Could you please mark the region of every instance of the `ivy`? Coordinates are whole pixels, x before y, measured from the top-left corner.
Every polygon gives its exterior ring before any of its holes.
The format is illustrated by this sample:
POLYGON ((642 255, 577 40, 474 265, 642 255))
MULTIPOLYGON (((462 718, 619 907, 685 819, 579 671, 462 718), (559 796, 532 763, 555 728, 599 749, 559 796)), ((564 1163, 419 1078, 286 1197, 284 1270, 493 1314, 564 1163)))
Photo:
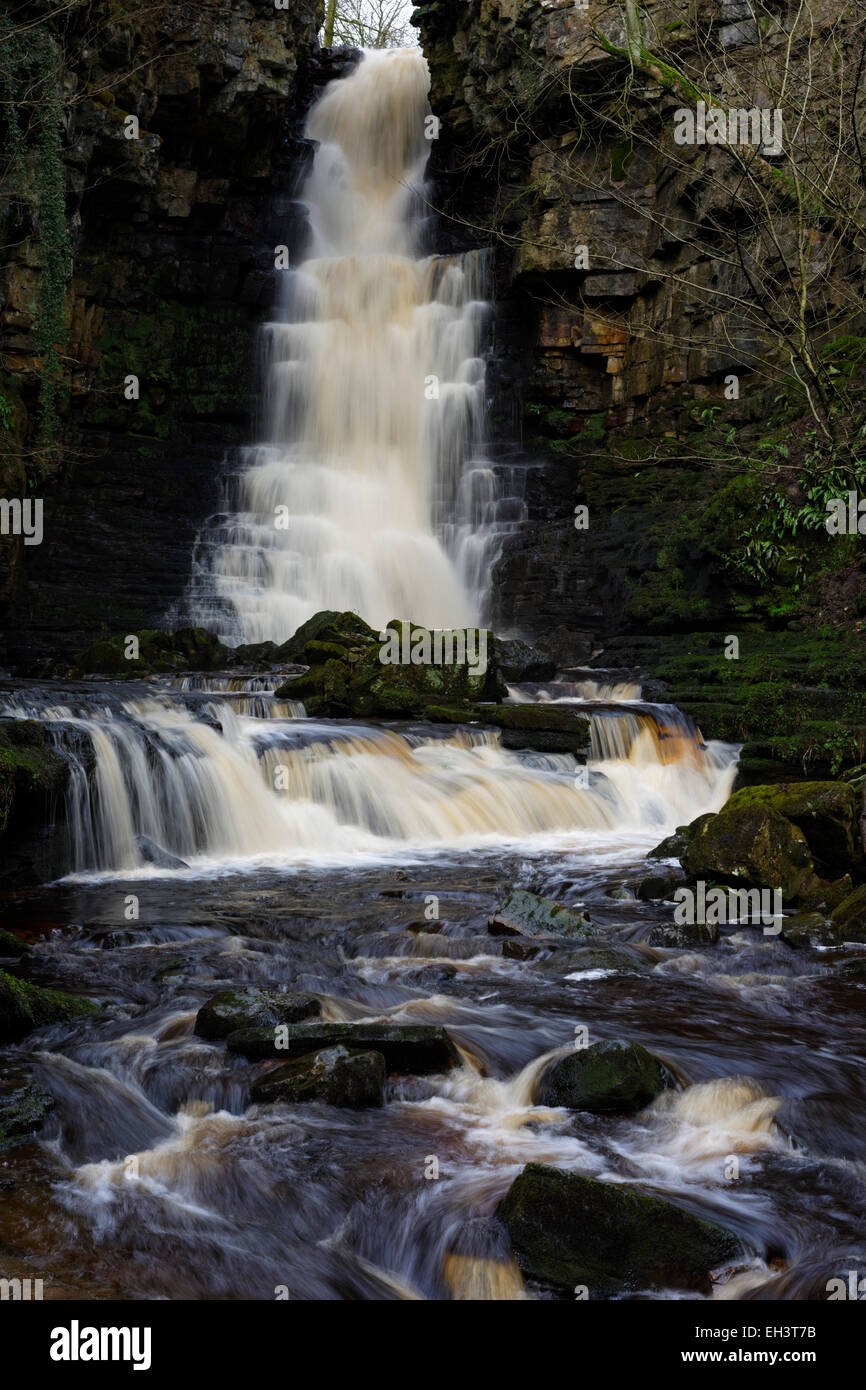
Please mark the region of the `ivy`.
POLYGON ((40 253, 39 296, 34 326, 34 344, 41 361, 39 410, 40 431, 44 442, 50 441, 57 431, 57 398, 63 381, 58 346, 66 337, 66 287, 72 264, 65 204, 65 184, 61 142, 60 57, 58 46, 46 30, 39 26, 18 32, 6 17, 0 17, 0 95, 4 120, 2 153, 8 180, 26 189, 29 167, 35 167, 35 221, 40 253))

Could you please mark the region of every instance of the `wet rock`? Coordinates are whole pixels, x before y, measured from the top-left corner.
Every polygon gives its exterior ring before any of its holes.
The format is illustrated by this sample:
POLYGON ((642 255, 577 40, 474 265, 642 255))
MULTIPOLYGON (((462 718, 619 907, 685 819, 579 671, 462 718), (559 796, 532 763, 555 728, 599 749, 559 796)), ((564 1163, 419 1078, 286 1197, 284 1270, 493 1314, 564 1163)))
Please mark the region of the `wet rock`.
POLYGON ((801 912, 784 919, 781 932, 781 939, 793 948, 813 946, 830 946, 836 944, 836 936, 827 918, 817 912, 801 912))
POLYGON ((529 1164, 513 1183, 496 1213, 507 1229, 519 1264, 525 1273, 544 1284, 572 1292, 576 1286, 587 1286, 590 1297, 605 1297, 625 1291, 668 1287, 710 1293, 709 1271, 737 1257, 743 1250, 737 1237, 715 1223, 698 1218, 652 1195, 538 1164, 529 1164))
POLYGON ((383 1055, 388 1072, 422 1075, 438 1073, 461 1064, 460 1054, 445 1029, 431 1025, 375 1023, 298 1023, 287 1027, 285 1052, 292 1057, 336 1046, 375 1051, 383 1055))
POLYGON ((0 1042, 14 1041, 40 1026, 62 1021, 67 1021, 98 1011, 98 1006, 90 1000, 77 998, 60 991, 43 988, 0 971, 0 1042))
MULTIPOLYGON (((424 659, 411 661, 382 661, 381 654, 386 642, 356 614, 324 611, 313 616, 279 649, 280 657, 305 664, 308 671, 282 684, 276 692, 278 698, 302 700, 310 715, 334 717, 419 717, 428 705, 441 703, 463 708, 478 701, 499 699, 507 693, 495 667, 492 634, 478 629, 462 629, 465 656, 478 658, 435 662, 435 647, 430 630, 394 618, 386 625, 389 631, 405 636, 406 655, 417 649, 424 659), (431 658, 426 660, 424 641, 431 658), (486 662, 479 659, 486 651, 486 662)), ((455 629, 451 655, 460 655, 455 629)))
POLYGON ((294 1023, 321 1013, 321 1003, 313 996, 301 993, 286 993, 255 987, 223 990, 212 997, 200 1008, 196 1018, 194 1033, 209 1040, 222 1040, 241 1030, 257 1029, 268 1030, 273 1051, 274 1027, 294 1023))
POLYGON ((491 935, 518 936, 559 936, 582 940, 602 938, 605 933, 599 928, 593 927, 587 914, 567 907, 523 889, 514 891, 488 920, 488 930, 491 935))
POLYGON ((823 781, 745 787, 734 793, 724 809, 734 811, 750 807, 768 807, 776 811, 800 829, 820 869, 831 876, 840 875, 852 869, 863 870, 863 851, 859 831, 859 799, 853 787, 843 782, 823 781))
POLYGON ((696 833, 700 825, 711 818, 712 813, 707 813, 686 826, 680 826, 647 854, 647 859, 666 859, 670 858, 682 860, 692 835, 696 833))
POLYGON ((377 1051, 351 1052, 343 1046, 334 1046, 299 1058, 268 1072, 254 1083, 251 1094, 253 1102, 290 1103, 319 1102, 339 1107, 356 1109, 382 1106, 384 1102, 385 1058, 377 1051))
POLYGON ((685 881, 686 877, 684 871, 672 869, 666 873, 653 875, 641 881, 637 887, 637 898, 643 901, 666 900, 672 900, 675 889, 685 881))
POLYGON ((839 941, 866 941, 866 884, 863 884, 841 902, 831 913, 830 920, 839 941))
POLYGON ((719 814, 700 819, 690 829, 690 837, 682 862, 689 875, 694 879, 721 880, 732 884, 774 890, 780 887, 786 904, 795 901, 802 888, 814 879, 810 852, 802 832, 778 812, 769 807, 757 805, 731 807, 729 802, 719 814))
POLYGON ((201 627, 189 627, 170 632, 153 629, 143 629, 134 634, 118 635, 99 640, 75 656, 70 674, 75 678, 102 675, 109 675, 117 678, 140 679, 143 675, 193 670, 210 671, 222 669, 227 663, 232 652, 212 633, 201 627), (136 636, 138 644, 138 656, 127 657, 129 636, 136 636))
POLYGON ((557 673, 557 664, 528 643, 520 639, 506 639, 494 638, 494 648, 498 666, 503 679, 513 684, 525 682, 541 682, 553 680, 557 673))
POLYGON ((644 939, 646 944, 654 948, 697 948, 717 944, 719 937, 719 929, 717 924, 696 922, 679 925, 665 924, 654 926, 644 939))
POLYGON ((171 869, 181 869, 189 867, 186 862, 167 851, 146 835, 137 835, 135 838, 136 844, 144 862, 148 863, 160 868, 171 869))
POLYGON ((34 1080, 28 1068, 23 1066, 8 1066, 0 1074, 0 1150, 28 1140, 39 1131, 55 1107, 54 1097, 34 1080))
POLYGON ((552 1061, 537 1080, 533 1098, 536 1104, 602 1113, 632 1113, 644 1108, 664 1090, 675 1087, 675 1079, 667 1067, 641 1045, 624 1040, 611 1040, 593 1044, 552 1061))
POLYGON ((10 932, 0 929, 0 958, 21 958, 31 953, 31 949, 22 939, 10 932))

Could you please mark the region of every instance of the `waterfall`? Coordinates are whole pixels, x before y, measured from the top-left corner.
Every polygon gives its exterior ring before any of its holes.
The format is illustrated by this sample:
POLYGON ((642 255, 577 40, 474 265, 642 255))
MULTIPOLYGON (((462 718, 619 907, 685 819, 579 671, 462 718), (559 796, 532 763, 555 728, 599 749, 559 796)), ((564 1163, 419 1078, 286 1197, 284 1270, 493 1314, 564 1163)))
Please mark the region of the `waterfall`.
POLYGON ((74 764, 66 812, 70 843, 67 868, 77 872, 158 873, 185 867, 207 872, 221 864, 347 862, 458 847, 469 849, 515 842, 555 842, 572 851, 595 841, 610 847, 652 843, 700 811, 720 809, 730 793, 736 768, 736 750, 725 744, 702 744, 689 720, 668 706, 592 714, 591 748, 585 779, 572 755, 504 750, 497 730, 422 725, 388 726, 308 720, 297 702, 279 702, 265 710, 257 702, 274 699, 268 690, 228 690, 228 686, 261 686, 262 681, 207 677, 197 691, 155 690, 144 695, 78 693, 59 703, 57 693, 35 691, 0 701, 0 717, 39 719, 74 764), (96 770, 88 777, 85 758, 75 759, 83 740, 93 749, 96 770), (153 847, 183 863, 153 862, 153 847))
POLYGON ((479 456, 484 402, 484 364, 479 352, 488 306, 484 299, 484 255, 424 256, 419 253, 424 171, 431 145, 425 134, 429 75, 420 51, 369 51, 351 75, 330 84, 311 112, 306 133, 318 148, 301 197, 309 213, 310 244, 301 266, 283 271, 277 319, 263 327, 263 439, 241 452, 240 470, 227 479, 225 512, 211 520, 197 541, 187 613, 193 621, 217 631, 226 642, 284 640, 318 610, 353 610, 379 629, 399 614, 431 627, 461 626, 481 620, 488 575, 502 535, 521 520, 519 485, 505 488, 495 467, 479 456))

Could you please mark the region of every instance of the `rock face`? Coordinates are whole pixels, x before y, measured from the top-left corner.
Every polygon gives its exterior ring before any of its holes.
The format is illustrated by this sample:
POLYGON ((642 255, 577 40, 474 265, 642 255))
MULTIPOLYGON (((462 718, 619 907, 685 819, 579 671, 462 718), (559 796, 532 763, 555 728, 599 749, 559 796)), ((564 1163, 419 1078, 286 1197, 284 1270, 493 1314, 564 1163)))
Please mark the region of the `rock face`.
POLYGON ((7 877, 19 886, 44 881, 51 874, 54 847, 51 842, 51 825, 69 779, 69 765, 52 748, 43 725, 35 721, 9 719, 0 721, 0 884, 7 877))
POLYGON ((536 1085, 534 1099, 537 1104, 601 1113, 630 1113, 642 1109, 664 1090, 674 1086, 675 1080, 667 1067, 639 1044, 621 1040, 613 1040, 596 1043, 555 1060, 542 1073, 536 1085))
MULTIPOLYGON (((284 244, 294 256, 306 236, 304 214, 292 197, 294 178, 306 157, 301 123, 317 82, 342 70, 346 51, 314 57, 322 7, 318 0, 297 0, 280 10, 269 0, 202 0, 194 6, 170 0, 152 7, 70 6, 60 13, 33 2, 17 7, 20 97, 46 65, 53 68, 40 98, 59 90, 60 159, 48 169, 66 206, 66 229, 57 248, 40 234, 39 209, 7 180, 0 196, 0 228, 4 245, 13 248, 2 273, 0 496, 33 494, 44 500, 44 541, 32 547, 5 536, 0 556, 1 659, 35 663, 80 651, 104 628, 129 632, 157 624, 184 590, 196 528, 217 507, 220 464, 226 449, 250 439, 255 325, 268 315, 275 298, 274 247, 284 244), (59 286, 61 365, 54 447, 35 454, 41 360, 38 340, 48 263, 59 286), (128 377, 138 377, 139 399, 127 398, 128 377), (138 121, 138 139, 126 138, 132 116, 138 121)), ((32 189, 45 154, 30 135, 17 181, 32 189)))
POLYGON ((515 1180, 498 1209, 498 1217, 507 1228, 517 1260, 524 1273, 545 1284, 571 1292, 578 1286, 586 1286, 590 1297, 606 1297, 628 1290, 674 1288, 709 1293, 709 1271, 736 1257, 742 1251, 738 1239, 719 1225, 697 1218, 653 1196, 538 1164, 529 1164, 515 1180))
MULTIPOLYGON (((458 6, 441 0, 419 6, 415 16, 432 74, 431 103, 442 124, 432 154, 436 193, 454 247, 490 246, 491 297, 497 304, 496 345, 488 374, 494 458, 523 480, 527 522, 507 538, 494 572, 493 626, 537 642, 564 664, 582 663, 603 646, 605 665, 639 665, 667 682, 671 700, 694 716, 706 736, 744 742, 749 781, 833 774, 842 760, 859 763, 863 722, 858 677, 866 659, 866 575, 854 551, 802 526, 788 532, 763 572, 752 563, 771 513, 804 502, 808 465, 792 441, 810 428, 804 398, 770 401, 765 364, 775 350, 748 307, 728 313, 731 302, 756 303, 746 266, 718 252, 724 226, 744 226, 738 176, 724 150, 673 145, 674 112, 693 103, 668 81, 670 70, 697 72, 723 54, 725 70, 708 84, 722 104, 749 107, 765 58, 758 44, 786 42, 791 18, 774 18, 765 32, 732 20, 732 0, 640 6, 646 44, 668 63, 630 77, 624 5, 581 7, 568 0, 470 0, 458 6), (774 503, 774 480, 754 464, 778 443, 778 462, 792 458, 774 503), (750 632, 737 661, 725 660, 726 634, 750 632), (626 110, 632 132, 618 130, 613 108, 626 110), (576 506, 588 508, 587 528, 576 531, 576 506), (736 399, 724 394, 732 376, 738 382, 736 399)), ((842 378, 860 326, 841 310, 820 348, 842 378)), ((799 29, 791 35, 792 67, 815 75, 812 37, 799 29)), ((853 15, 849 0, 830 0, 813 21, 824 34, 853 15)), ((837 262, 832 300, 842 306, 844 270, 837 262)), ((816 227, 806 235, 816 247, 825 234, 816 227)))

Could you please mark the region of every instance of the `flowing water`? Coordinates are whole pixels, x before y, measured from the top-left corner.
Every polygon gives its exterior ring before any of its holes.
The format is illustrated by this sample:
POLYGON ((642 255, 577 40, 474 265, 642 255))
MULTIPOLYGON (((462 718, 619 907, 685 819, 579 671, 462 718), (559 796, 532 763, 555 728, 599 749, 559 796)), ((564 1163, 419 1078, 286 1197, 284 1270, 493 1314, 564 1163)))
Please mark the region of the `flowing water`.
MULTIPOLYGON (((139 683, 21 685, 0 691, 0 716, 40 721, 71 768, 63 835, 56 839, 52 882, 4 895, 3 925, 33 943, 30 977, 97 999, 100 1015, 40 1030, 7 1051, 6 1069, 33 1069, 57 1104, 41 1139, 5 1152, 1 1179, 3 1275, 43 1277, 48 1297, 133 1298, 523 1299, 547 1296, 524 1282, 491 1215, 521 1166, 535 1160, 657 1192, 740 1233, 749 1253, 715 1282, 714 1298, 821 1296, 827 1277, 862 1265, 866 1151, 861 1122, 866 1034, 859 977, 836 969, 852 952, 799 951, 745 926, 700 949, 649 947, 645 937, 673 908, 638 896, 648 850, 679 824, 724 805, 736 773, 737 749, 710 743, 673 707, 643 703, 637 683, 558 680, 511 688, 511 700, 577 705, 592 721, 586 770, 570 755, 507 750, 491 727, 311 720, 300 703, 274 694, 284 672, 198 675, 139 683), (462 1065, 444 1076, 390 1078, 384 1110, 250 1104, 250 1084, 260 1068, 193 1034, 196 1011, 217 989, 247 984, 315 993, 326 1020, 441 1023, 461 1048, 462 1065), (637 1116, 595 1117, 534 1105, 532 1087, 546 1061, 573 1041, 575 1027, 642 1042, 667 1062, 682 1085, 637 1116), (550 948, 521 960, 487 927, 490 915, 517 884, 587 911, 607 941, 550 948)), ((483 381, 479 360, 482 258, 423 258, 417 251, 417 199, 425 158, 426 71, 419 54, 368 55, 354 74, 329 88, 309 119, 318 151, 305 193, 313 230, 310 257, 286 278, 282 318, 266 328, 267 435, 232 481, 236 505, 199 538, 192 594, 198 617, 234 641, 286 637, 317 608, 355 608, 375 624, 400 614, 441 626, 478 617, 488 565, 506 527, 519 521, 518 489, 479 458, 483 381)))

